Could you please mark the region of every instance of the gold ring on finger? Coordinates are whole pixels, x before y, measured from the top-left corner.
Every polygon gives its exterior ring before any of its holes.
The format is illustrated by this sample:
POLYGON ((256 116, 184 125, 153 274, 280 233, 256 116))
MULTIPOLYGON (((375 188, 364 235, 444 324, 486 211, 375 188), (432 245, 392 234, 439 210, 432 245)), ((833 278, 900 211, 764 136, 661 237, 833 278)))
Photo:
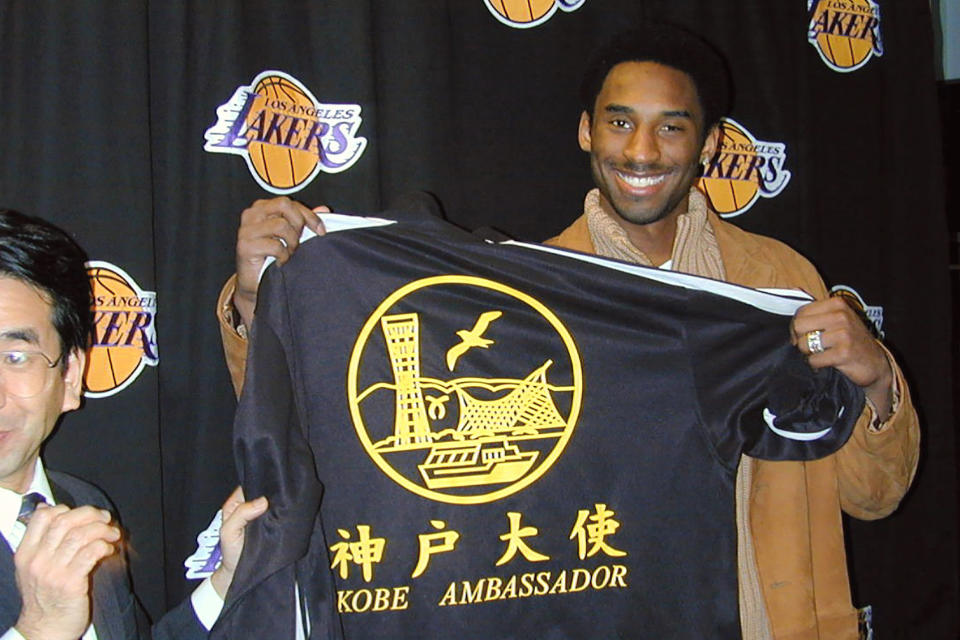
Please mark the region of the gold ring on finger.
POLYGON ((823 330, 816 330, 805 333, 805 336, 808 349, 811 354, 822 353, 825 349, 822 340, 823 330))

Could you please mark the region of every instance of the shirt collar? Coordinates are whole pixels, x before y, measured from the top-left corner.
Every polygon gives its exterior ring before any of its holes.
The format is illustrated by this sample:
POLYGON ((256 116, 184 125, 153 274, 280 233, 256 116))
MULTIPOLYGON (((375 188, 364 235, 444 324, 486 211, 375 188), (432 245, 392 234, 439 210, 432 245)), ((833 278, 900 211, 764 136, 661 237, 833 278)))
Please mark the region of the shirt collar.
MULTIPOLYGON (((0 532, 8 541, 20 509, 23 495, 0 486, 0 532)), ((36 492, 44 496, 48 504, 52 505, 56 504, 53 495, 44 467, 39 457, 36 461, 32 481, 26 493, 36 492)))

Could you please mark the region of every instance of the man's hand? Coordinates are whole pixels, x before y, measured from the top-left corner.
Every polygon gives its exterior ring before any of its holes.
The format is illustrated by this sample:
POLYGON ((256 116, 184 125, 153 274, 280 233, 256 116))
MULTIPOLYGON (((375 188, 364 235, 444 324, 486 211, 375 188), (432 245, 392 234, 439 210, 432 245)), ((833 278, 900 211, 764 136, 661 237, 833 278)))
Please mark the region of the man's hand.
POLYGON ((281 264, 285 263, 296 249, 304 226, 322 235, 324 230, 316 212, 329 212, 330 208, 323 206, 312 210, 288 197, 279 197, 268 200, 257 200, 242 213, 237 239, 236 257, 237 281, 234 304, 244 325, 249 329, 253 319, 261 269, 266 258, 272 256, 281 264))
POLYGON ((120 529, 113 523, 109 512, 89 506, 71 509, 63 505, 48 507, 41 504, 31 517, 22 541, 14 557, 16 583, 22 598, 22 608, 15 627, 27 640, 77 640, 91 623, 91 574, 99 562, 116 552, 121 536, 120 529))
POLYGON ((832 298, 810 303, 799 309, 791 324, 793 344, 808 356, 808 361, 813 368, 834 367, 846 375, 849 379, 862 388, 876 410, 881 421, 889 417, 892 407, 892 389, 893 372, 884 352, 861 319, 842 298, 832 298), (817 349, 816 336, 808 340, 808 333, 820 331, 820 350, 817 349))
POLYGON ((260 516, 267 510, 268 502, 266 498, 262 496, 251 501, 246 501, 241 487, 237 487, 222 506, 222 523, 220 532, 221 564, 211 576, 211 582, 221 599, 225 598, 233 578, 244 544, 245 526, 260 516))

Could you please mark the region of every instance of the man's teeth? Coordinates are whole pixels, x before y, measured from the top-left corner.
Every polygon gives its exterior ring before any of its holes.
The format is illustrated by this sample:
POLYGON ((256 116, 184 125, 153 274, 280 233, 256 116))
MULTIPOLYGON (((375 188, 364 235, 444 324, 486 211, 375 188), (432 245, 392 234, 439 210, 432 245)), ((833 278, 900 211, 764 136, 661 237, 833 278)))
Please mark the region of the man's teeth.
POLYGON ((641 177, 617 172, 621 179, 629 185, 636 188, 646 188, 661 183, 666 179, 666 175, 663 174, 655 176, 645 176, 641 177))

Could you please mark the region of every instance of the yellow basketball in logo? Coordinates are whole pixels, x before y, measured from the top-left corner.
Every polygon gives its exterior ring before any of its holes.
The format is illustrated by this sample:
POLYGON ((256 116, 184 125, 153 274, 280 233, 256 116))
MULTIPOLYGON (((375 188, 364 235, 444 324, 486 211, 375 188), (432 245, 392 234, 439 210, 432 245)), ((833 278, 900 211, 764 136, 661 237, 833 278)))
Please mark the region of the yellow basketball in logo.
MULTIPOLYGON (((270 137, 265 141, 251 140, 248 146, 249 158, 255 170, 264 182, 278 189, 292 189, 303 183, 313 175, 319 161, 315 146, 311 145, 311 151, 296 147, 308 133, 308 129, 301 131, 288 141, 270 137)), ((250 111, 247 124, 251 125, 255 116, 263 117, 262 112, 266 107, 266 116, 259 126, 269 128, 272 118, 287 118, 284 112, 296 107, 313 108, 315 103, 300 87, 287 78, 278 75, 263 77, 253 90, 260 96, 250 111), (279 109, 274 105, 281 105, 285 108, 279 109)), ((289 127, 283 126, 282 131, 287 132, 289 127)), ((311 124, 307 118, 306 128, 311 124)))
MULTIPOLYGON (((721 215, 737 211, 746 206, 758 196, 759 184, 754 180, 743 180, 704 176, 700 179, 698 186, 707 196, 714 210, 721 215)), ((717 154, 734 153, 742 156, 741 165, 748 165, 755 155, 754 142, 748 134, 730 121, 725 120, 720 123, 720 137, 717 154)))
POLYGON ((871 25, 877 21, 875 15, 876 5, 869 0, 846 0, 842 11, 835 8, 837 0, 818 0, 817 6, 814 12, 814 22, 826 25, 826 29, 817 29, 816 42, 822 56, 837 68, 843 70, 850 70, 863 64, 874 50, 873 32, 871 25))
POLYGON ((522 24, 531 23, 539 20, 548 14, 554 6, 556 0, 487 0, 488 7, 504 18, 507 22, 522 24))
POLYGON ((92 265, 87 271, 94 299, 95 341, 89 353, 85 382, 86 391, 92 395, 103 394, 122 387, 133 379, 143 367, 142 359, 144 354, 142 335, 136 328, 146 320, 144 314, 149 313, 152 322, 152 312, 143 308, 140 294, 128 281, 126 275, 108 267, 92 265))

